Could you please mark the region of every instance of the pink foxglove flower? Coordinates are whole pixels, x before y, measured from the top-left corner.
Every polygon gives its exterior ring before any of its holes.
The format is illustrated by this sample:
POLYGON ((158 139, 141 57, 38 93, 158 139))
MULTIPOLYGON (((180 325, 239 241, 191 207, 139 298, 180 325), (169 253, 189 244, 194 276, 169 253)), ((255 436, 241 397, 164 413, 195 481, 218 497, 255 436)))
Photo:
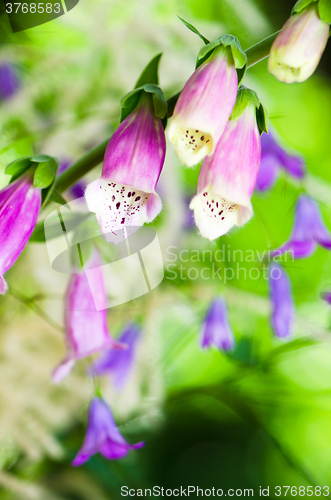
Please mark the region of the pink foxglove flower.
POLYGON ((296 13, 289 18, 273 43, 270 53, 268 65, 270 73, 274 75, 278 80, 285 83, 302 82, 309 78, 314 72, 319 63, 327 42, 329 35, 329 24, 320 18, 317 6, 314 2, 306 9, 296 13))
POLYGON ((3 276, 19 257, 30 237, 33 231, 37 221, 41 205, 41 190, 33 187, 33 176, 27 173, 0 191, 0 294, 6 293, 7 285, 3 276))
POLYGON ((293 230, 289 240, 278 249, 272 252, 273 257, 288 252, 292 252, 293 258, 306 258, 312 255, 315 251, 318 244, 331 251, 331 236, 323 221, 316 201, 305 195, 301 195, 297 203, 295 211, 295 221, 293 230))
POLYGON ((108 459, 113 460, 120 459, 126 456, 131 449, 138 449, 145 445, 143 442, 131 445, 124 440, 117 427, 110 409, 104 400, 96 396, 91 403, 89 411, 88 426, 84 442, 82 447, 79 451, 72 463, 73 466, 79 466, 89 460, 91 456, 99 452, 108 459))
POLYGON ((95 252, 88 264, 90 269, 89 274, 89 282, 84 271, 73 273, 70 278, 65 297, 65 312, 64 316, 65 336, 67 348, 67 354, 65 358, 57 368, 53 372, 52 377, 54 382, 57 383, 63 379, 71 370, 77 360, 87 357, 105 349, 114 348, 122 349, 126 346, 117 342, 109 335, 107 324, 107 298, 104 284, 100 257, 95 252), (99 304, 104 303, 104 308, 97 311, 90 286, 100 295, 96 298, 99 304))
POLYGON ((145 223, 151 222, 159 213, 162 207, 161 201, 155 190, 164 162, 166 146, 164 132, 161 119, 155 116, 151 97, 143 92, 139 103, 132 113, 123 121, 114 133, 110 140, 106 150, 101 178, 88 185, 85 195, 88 207, 91 211, 95 212, 102 231, 108 241, 112 241, 112 234, 128 226, 141 226, 145 223))
POLYGON ((99 358, 94 363, 91 372, 97 375, 110 375, 115 388, 118 390, 122 389, 126 383, 132 369, 135 359, 135 354, 140 334, 140 330, 136 324, 128 324, 119 338, 119 342, 127 346, 126 349, 118 350, 110 349, 101 354, 99 358))
POLYGON ((281 266, 275 263, 272 263, 269 269, 269 277, 270 297, 272 304, 272 316, 271 320, 274 332, 278 338, 284 338, 290 336, 292 332, 294 313, 294 308, 291 283, 287 274, 281 266))
POLYGON ((212 52, 208 59, 197 68, 185 85, 177 101, 168 131, 168 136, 175 148, 176 153, 181 162, 188 166, 192 166, 200 162, 206 156, 213 152, 222 134, 233 109, 236 100, 238 84, 236 69, 230 48, 221 46, 212 52))
POLYGON ((195 222, 202 236, 210 240, 214 240, 228 232, 234 225, 241 226, 249 220, 253 213, 250 199, 255 186, 261 155, 261 144, 259 130, 256 117, 256 108, 254 104, 248 103, 240 116, 229 121, 222 136, 217 145, 213 155, 206 157, 200 171, 198 183, 198 193, 191 201, 190 208, 194 210, 195 222))
POLYGON ((230 350, 234 348, 235 344, 234 336, 229 322, 226 304, 224 300, 219 298, 213 300, 210 308, 207 313, 204 322, 201 343, 201 348, 207 348, 214 346, 222 350, 230 350))

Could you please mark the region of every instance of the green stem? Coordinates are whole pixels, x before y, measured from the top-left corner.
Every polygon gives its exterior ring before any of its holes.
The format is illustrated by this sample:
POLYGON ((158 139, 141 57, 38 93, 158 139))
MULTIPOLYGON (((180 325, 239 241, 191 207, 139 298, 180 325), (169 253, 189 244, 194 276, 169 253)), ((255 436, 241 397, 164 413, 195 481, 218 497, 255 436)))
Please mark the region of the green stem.
MULTIPOLYGON (((82 177, 96 166, 102 162, 109 139, 108 139, 93 148, 87 153, 71 165, 67 170, 60 174, 56 181, 55 189, 60 193, 65 191, 82 177)), ((247 60, 247 67, 250 67, 268 57, 272 44, 278 33, 277 32, 246 50, 247 60)), ((168 109, 167 118, 171 117, 178 98, 181 92, 179 92, 168 99, 168 109)))
POLYGON ((247 68, 248 68, 263 60, 269 56, 270 50, 273 43, 279 32, 279 31, 261 41, 246 50, 247 60, 247 68))

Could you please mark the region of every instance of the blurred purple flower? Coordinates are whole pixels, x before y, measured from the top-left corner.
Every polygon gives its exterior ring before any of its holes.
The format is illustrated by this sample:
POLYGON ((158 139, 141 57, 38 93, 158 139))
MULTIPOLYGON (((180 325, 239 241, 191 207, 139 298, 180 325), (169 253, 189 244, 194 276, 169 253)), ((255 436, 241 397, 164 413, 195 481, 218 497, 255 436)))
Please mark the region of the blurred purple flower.
MULTIPOLYGON (((70 187, 68 191, 71 194, 73 198, 78 199, 85 196, 84 195, 86 184, 81 180, 80 180, 70 187)), ((63 172, 71 165, 70 161, 65 159, 61 161, 58 171, 59 174, 63 172)))
POLYGON ((331 305, 331 292, 323 292, 322 295, 322 299, 326 301, 331 305))
POLYGON ((82 446, 72 463, 73 466, 79 466, 89 460, 91 456, 99 452, 108 459, 113 460, 120 459, 126 456, 131 449, 138 449, 145 445, 141 442, 133 445, 128 444, 120 433, 115 423, 111 410, 104 400, 96 396, 92 401, 89 409, 88 426, 85 438, 82 446))
POLYGON ((295 222, 289 241, 284 244, 278 249, 272 252, 272 256, 280 255, 288 251, 292 252, 294 258, 305 258, 311 256, 315 251, 318 244, 331 251, 331 236, 323 221, 316 201, 305 195, 301 195, 298 200, 296 207, 295 222))
POLYGON ((19 87, 19 81, 16 73, 15 68, 12 64, 8 63, 4 63, 0 65, 0 99, 6 100, 11 98, 14 94, 15 95, 19 87))
POLYGON ((287 153, 277 142, 273 134, 269 132, 269 134, 263 134, 261 138, 262 153, 260 167, 256 184, 256 190, 263 192, 270 188, 275 182, 281 170, 282 169, 286 170, 288 174, 298 179, 303 179, 305 172, 304 163, 303 159, 298 156, 287 153))
POLYGON ((294 316, 294 308, 291 283, 287 274, 281 266, 275 263, 271 263, 269 270, 269 277, 270 297, 272 304, 272 317, 271 322, 275 333, 278 338, 284 338, 291 335, 294 316))
POLYGON ((127 381, 129 375, 133 366, 136 349, 140 334, 140 330, 138 326, 133 324, 128 324, 119 339, 118 339, 120 343, 124 344, 128 347, 123 350, 113 350, 111 349, 102 353, 100 357, 95 361, 90 372, 91 374, 102 375, 111 374, 115 388, 118 390, 122 389, 127 381))
POLYGON ((203 327, 201 342, 201 348, 207 348, 214 346, 222 350, 231 350, 235 345, 234 336, 229 322, 226 304, 224 299, 217 298, 212 301, 211 306, 206 315, 203 327))
POLYGON ((41 190, 34 188, 32 181, 33 178, 31 174, 27 173, 0 191, 0 294, 4 294, 7 289, 7 284, 3 276, 16 261, 20 255, 28 241, 33 231, 37 221, 41 205, 41 190))
POLYGON ((67 348, 67 355, 60 365, 53 370, 52 377, 55 384, 61 381, 71 370, 77 360, 87 357, 95 353, 108 348, 122 349, 126 347, 113 339, 109 334, 107 323, 107 311, 106 306, 107 300, 102 271, 101 260, 99 254, 95 251, 89 261, 89 281, 84 271, 73 273, 70 278, 65 297, 65 313, 64 317, 65 337, 67 348), (101 310, 96 310, 91 288, 99 292, 98 302, 103 301, 105 307, 101 310))

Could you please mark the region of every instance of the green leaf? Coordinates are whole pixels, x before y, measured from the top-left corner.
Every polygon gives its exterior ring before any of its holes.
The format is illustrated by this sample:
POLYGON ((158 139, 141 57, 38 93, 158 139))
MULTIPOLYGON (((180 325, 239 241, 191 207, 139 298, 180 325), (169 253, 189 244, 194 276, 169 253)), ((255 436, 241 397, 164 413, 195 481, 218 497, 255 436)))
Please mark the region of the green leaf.
POLYGON ((311 4, 319 0, 298 0, 294 6, 292 10, 292 15, 296 13, 301 11, 306 8, 311 4))
POLYGON ((261 136, 263 132, 268 133, 268 113, 265 107, 260 103, 260 105, 256 113, 258 126, 259 128, 260 134, 261 136))
POLYGON ((155 116, 156 116, 162 119, 166 116, 167 110, 167 103, 165 99, 162 91, 160 87, 156 85, 144 85, 143 90, 148 93, 152 93, 153 97, 154 112, 155 116))
POLYGON ((318 12, 321 19, 326 22, 330 24, 331 24, 331 0, 319 0, 318 5, 318 12))
POLYGON ((245 110, 248 104, 252 104, 258 109, 260 105, 260 101, 256 92, 249 88, 245 86, 241 86, 238 91, 237 96, 236 102, 229 120, 234 120, 238 119, 245 110))
POLYGON ((52 201, 61 205, 65 205, 68 203, 62 195, 55 189, 54 189, 50 197, 51 201, 52 201))
MULTIPOLYGON (((229 47, 231 51, 235 66, 238 69, 244 68, 247 62, 247 57, 245 52, 242 48, 237 38, 231 35, 223 35, 223 36, 206 45, 200 49, 197 60, 196 67, 199 67, 212 53, 215 49, 221 46, 225 47, 229 47)), ((242 80, 243 74, 241 78, 242 80)))
POLYGON ((31 166, 31 164, 30 157, 22 157, 12 162, 8 165, 6 166, 5 171, 4 169, 5 174, 11 175, 12 177, 10 181, 11 182, 15 181, 17 179, 28 170, 31 166))
POLYGON ((49 187, 53 182, 55 178, 58 166, 58 164, 54 158, 50 157, 49 156, 48 160, 41 163, 39 163, 34 175, 34 186, 41 189, 49 187))
POLYGON ((167 103, 164 97, 163 93, 161 89, 158 85, 152 84, 146 84, 141 87, 133 90, 124 96, 121 100, 121 122, 132 112, 138 104, 142 91, 144 91, 147 93, 152 94, 154 108, 154 112, 157 117, 164 118, 167 112, 167 103))
POLYGON ((50 161, 53 157, 49 156, 50 155, 39 154, 41 155, 33 156, 31 159, 31 161, 38 163, 41 163, 50 161))
POLYGON ((146 84, 153 84, 158 85, 158 67, 160 59, 162 55, 162 53, 161 53, 157 55, 151 60, 143 71, 138 80, 134 88, 136 89, 137 88, 141 87, 146 84))
POLYGON ((121 104, 121 114, 120 121, 122 122, 125 118, 131 114, 138 104, 141 95, 142 89, 142 88, 138 89, 135 89, 130 92, 123 97, 120 102, 121 104))
MULTIPOLYGON (((71 212, 67 211, 69 212, 65 214, 62 213, 62 217, 66 228, 68 232, 75 228, 91 214, 86 214, 71 212)), ((59 221, 58 217, 56 217, 53 222, 47 222, 47 240, 53 239, 63 235, 63 229, 59 221)), ((45 236, 44 221, 40 221, 36 226, 30 238, 30 241, 38 242, 42 243, 46 241, 45 236)))
POLYGON ((42 208, 45 207, 48 202, 49 201, 50 201, 55 185, 56 179, 54 176, 54 179, 50 186, 46 188, 42 189, 42 208))
POLYGON ((200 37, 200 38, 206 45, 210 43, 210 41, 199 32, 193 25, 189 23, 179 16, 177 16, 184 25, 191 31, 200 37))

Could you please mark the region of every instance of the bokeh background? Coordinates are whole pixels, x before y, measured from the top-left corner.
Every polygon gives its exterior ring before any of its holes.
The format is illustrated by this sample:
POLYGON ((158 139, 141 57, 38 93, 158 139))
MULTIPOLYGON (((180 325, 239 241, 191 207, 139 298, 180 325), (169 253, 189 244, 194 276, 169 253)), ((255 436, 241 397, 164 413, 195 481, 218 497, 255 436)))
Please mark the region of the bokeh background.
MULTIPOLYGON (((146 441, 146 446, 121 460, 110 462, 97 455, 77 470, 69 465, 83 440, 89 402, 93 394, 93 384, 85 375, 87 363, 79 362, 69 377, 57 387, 51 383, 50 372, 64 355, 62 307, 68 276, 51 270, 45 245, 31 242, 6 276, 10 289, 0 300, 0 500, 107 500, 120 498, 120 487, 147 488, 156 485, 172 488, 194 484, 202 488, 249 488, 270 487, 271 499, 276 485, 306 486, 310 485, 331 486, 331 309, 320 297, 322 291, 331 289, 331 254, 320 248, 312 257, 299 261, 282 260, 291 278, 296 306, 295 332, 289 341, 276 339, 270 325, 270 307, 266 279, 245 279, 244 273, 225 284, 219 279, 202 280, 201 268, 235 268, 237 263, 231 256, 221 263, 207 257, 218 249, 251 251, 256 262, 239 262, 248 271, 262 266, 256 253, 277 247, 287 239, 292 227, 295 202, 302 189, 318 200, 326 223, 331 229, 331 165, 330 150, 331 104, 330 42, 316 74, 305 83, 286 86, 268 74, 266 60, 248 70, 244 83, 255 89, 268 109, 271 126, 285 146, 304 155, 308 173, 301 184, 283 175, 268 193, 253 195, 255 217, 243 228, 237 229, 213 243, 201 238, 192 223, 187 204, 196 191, 198 168, 184 170, 169 147, 166 162, 158 187, 165 208, 154 224, 164 253, 165 278, 162 284, 146 296, 109 310, 109 328, 116 337, 129 319, 140 322, 144 332, 131 378, 124 390, 116 394, 107 376, 103 381, 104 393, 128 442, 146 441), (221 294, 226 298, 237 347, 230 355, 213 350, 203 353, 199 347, 200 325, 212 298, 221 294), (180 262, 179 252, 184 249, 201 255, 199 262, 180 262), (169 267, 169 249, 178 256, 173 267, 169 267)), ((237 36, 245 49, 279 29, 289 15, 294 2, 258 0, 98 0, 83 0, 67 15, 41 26, 12 35, 6 17, 1 17, 0 65, 11 66, 13 95, 2 95, 0 102, 0 188, 9 182, 2 169, 13 159, 36 152, 58 156, 62 162, 71 162, 108 137, 119 122, 119 99, 133 87, 143 67, 156 53, 163 52, 160 68, 160 83, 167 97, 180 90, 192 72, 201 41, 178 21, 178 15, 193 23, 210 40, 228 32, 237 36)), ((84 181, 95 179, 101 168, 94 169, 84 181)))

